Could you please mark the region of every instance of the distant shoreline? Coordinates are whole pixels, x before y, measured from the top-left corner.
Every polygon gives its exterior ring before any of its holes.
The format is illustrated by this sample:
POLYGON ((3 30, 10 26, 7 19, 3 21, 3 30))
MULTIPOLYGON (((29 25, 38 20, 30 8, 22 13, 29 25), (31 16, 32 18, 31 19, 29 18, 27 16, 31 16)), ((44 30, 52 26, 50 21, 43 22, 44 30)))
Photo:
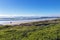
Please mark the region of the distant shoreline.
POLYGON ((34 22, 42 21, 49 20, 54 20, 59 18, 54 18, 56 19, 50 19, 40 20, 42 19, 38 20, 30 20, 18 21, 8 21, 7 23, 1 24, 0 25, 19 25, 23 23, 27 23, 34 22))

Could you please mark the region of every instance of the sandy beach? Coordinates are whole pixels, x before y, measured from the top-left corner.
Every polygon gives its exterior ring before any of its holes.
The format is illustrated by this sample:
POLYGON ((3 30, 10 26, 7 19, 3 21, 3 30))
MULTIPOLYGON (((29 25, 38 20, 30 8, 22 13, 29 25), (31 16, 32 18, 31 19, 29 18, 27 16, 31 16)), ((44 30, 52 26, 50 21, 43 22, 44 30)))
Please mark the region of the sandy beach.
MULTIPOLYGON (((33 22, 41 21, 50 20, 54 20, 52 19, 41 19, 37 20, 26 20, 14 21, 0 21, 0 24, 3 25, 18 25, 22 23, 26 23, 33 22), (1 23, 2 22, 4 23, 1 23)), ((54 19, 56 19, 55 17, 54 19)))

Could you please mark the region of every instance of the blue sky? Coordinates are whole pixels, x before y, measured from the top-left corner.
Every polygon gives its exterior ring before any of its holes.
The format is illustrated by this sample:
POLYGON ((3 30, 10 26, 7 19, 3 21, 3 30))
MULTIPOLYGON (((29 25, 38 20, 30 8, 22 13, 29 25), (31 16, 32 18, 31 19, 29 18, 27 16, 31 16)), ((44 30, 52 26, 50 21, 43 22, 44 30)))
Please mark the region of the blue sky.
POLYGON ((60 0, 0 0, 0 16, 60 16, 60 0))

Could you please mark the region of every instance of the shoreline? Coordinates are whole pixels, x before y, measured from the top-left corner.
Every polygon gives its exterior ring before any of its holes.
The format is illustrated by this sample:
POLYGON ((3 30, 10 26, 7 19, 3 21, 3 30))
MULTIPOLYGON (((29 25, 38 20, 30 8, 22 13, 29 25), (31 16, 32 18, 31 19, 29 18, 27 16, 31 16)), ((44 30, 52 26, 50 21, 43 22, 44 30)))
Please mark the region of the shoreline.
POLYGON ((19 25, 23 23, 27 23, 36 22, 42 21, 51 20, 59 19, 60 18, 57 18, 53 19, 47 19, 43 20, 45 19, 41 20, 43 19, 37 20, 30 20, 18 21, 7 21, 6 23, 2 24, 0 24, 1 25, 19 25))

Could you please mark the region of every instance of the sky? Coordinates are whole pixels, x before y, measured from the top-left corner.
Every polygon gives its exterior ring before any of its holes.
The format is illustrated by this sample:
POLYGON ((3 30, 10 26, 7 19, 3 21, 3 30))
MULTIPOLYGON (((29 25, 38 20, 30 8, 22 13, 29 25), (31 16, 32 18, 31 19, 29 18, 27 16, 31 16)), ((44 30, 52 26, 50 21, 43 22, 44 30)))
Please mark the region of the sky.
POLYGON ((0 0, 0 16, 60 16, 60 0, 0 0))

